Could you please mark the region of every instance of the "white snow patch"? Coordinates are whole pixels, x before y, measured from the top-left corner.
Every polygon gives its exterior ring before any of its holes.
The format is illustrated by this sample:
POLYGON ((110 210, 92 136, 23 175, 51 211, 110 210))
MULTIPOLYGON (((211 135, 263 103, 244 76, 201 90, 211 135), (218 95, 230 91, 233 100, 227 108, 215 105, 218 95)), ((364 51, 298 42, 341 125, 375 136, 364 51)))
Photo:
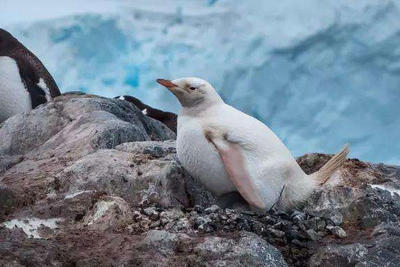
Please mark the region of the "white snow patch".
POLYGON ((119 99, 121 100, 125 100, 124 96, 120 96, 119 99))
POLYGON ((71 199, 79 195, 84 193, 91 192, 91 190, 83 190, 79 191, 69 194, 64 197, 64 199, 71 199))
POLYGON ((118 203, 114 201, 98 201, 96 205, 96 211, 92 219, 88 224, 89 225, 93 224, 93 223, 104 215, 110 207, 111 208, 114 204, 118 205, 118 203))
POLYGON ((26 218, 22 219, 14 219, 3 223, 2 225, 9 229, 12 229, 16 227, 22 229, 29 237, 34 238, 41 238, 41 237, 38 232, 38 229, 42 226, 48 227, 52 229, 58 228, 57 223, 62 221, 64 219, 60 218, 43 219, 35 218, 26 218))
POLYGON ((380 184, 371 184, 373 185, 369 185, 374 189, 376 188, 390 192, 393 197, 395 193, 396 194, 400 196, 400 189, 396 189, 389 186, 387 186, 380 184))
POLYGON ((145 115, 147 115, 148 111, 147 113, 147 108, 146 108, 142 110, 142 113, 145 115))

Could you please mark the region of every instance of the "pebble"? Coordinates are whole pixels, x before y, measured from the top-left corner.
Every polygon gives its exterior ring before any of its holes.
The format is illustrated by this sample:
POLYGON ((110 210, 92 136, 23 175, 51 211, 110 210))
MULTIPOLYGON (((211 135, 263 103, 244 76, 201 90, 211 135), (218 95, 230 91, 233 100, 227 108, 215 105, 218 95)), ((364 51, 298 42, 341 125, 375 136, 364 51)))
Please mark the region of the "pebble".
POLYGON ((343 215, 338 211, 333 211, 329 214, 329 218, 333 223, 333 224, 338 226, 342 224, 343 220, 343 215))
POLYGON ((306 218, 306 214, 300 211, 296 210, 292 212, 291 217, 293 221, 293 222, 297 223, 305 220, 306 218))
POLYGON ((345 230, 338 226, 334 226, 328 225, 326 228, 334 235, 339 238, 346 238, 347 236, 347 232, 346 234, 345 230))
POLYGON ((194 208, 195 211, 200 213, 204 211, 204 207, 200 205, 195 205, 194 208))
POLYGON ((281 238, 281 237, 285 236, 285 232, 278 230, 272 229, 268 229, 267 232, 271 233, 273 236, 281 238))
POLYGON ((316 241, 320 239, 321 238, 316 231, 312 229, 308 229, 307 231, 306 229, 306 232, 308 236, 312 241, 316 241))
POLYGON ((216 205, 213 205, 209 207, 204 210, 205 213, 207 214, 214 213, 220 210, 220 207, 216 205))
POLYGON ((159 213, 156 209, 155 207, 147 207, 149 208, 145 208, 143 211, 144 214, 150 217, 151 220, 157 220, 159 217, 159 213))

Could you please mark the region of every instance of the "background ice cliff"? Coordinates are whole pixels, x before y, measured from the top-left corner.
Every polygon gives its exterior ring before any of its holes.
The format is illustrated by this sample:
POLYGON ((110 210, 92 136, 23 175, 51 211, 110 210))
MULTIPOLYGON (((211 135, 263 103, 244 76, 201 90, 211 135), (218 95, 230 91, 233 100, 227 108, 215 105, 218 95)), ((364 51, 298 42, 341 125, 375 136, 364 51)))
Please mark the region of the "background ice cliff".
POLYGON ((351 144, 351 156, 370 161, 400 164, 400 2, 381 0, 344 1, 340 0, 321 1, 317 0, 295 1, 206 1, 202 0, 176 1, 76 1, 21 1, 1 0, 0 27, 7 29, 39 56, 54 76, 63 92, 79 90, 110 97, 123 94, 135 95, 150 105, 177 112, 179 107, 173 96, 154 82, 156 78, 177 78, 183 76, 198 76, 209 80, 218 90, 226 102, 260 119, 274 130, 296 156, 309 152, 335 153, 346 141, 351 144))

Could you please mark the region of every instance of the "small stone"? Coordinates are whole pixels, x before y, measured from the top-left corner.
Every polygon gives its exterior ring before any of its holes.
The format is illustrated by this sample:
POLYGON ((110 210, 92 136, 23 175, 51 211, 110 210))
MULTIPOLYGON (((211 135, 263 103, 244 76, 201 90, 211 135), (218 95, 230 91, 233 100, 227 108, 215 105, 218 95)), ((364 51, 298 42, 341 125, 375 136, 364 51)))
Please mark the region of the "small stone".
POLYGON ((307 246, 307 244, 303 242, 299 241, 301 240, 295 239, 291 241, 291 243, 297 246, 306 248, 307 246))
POLYGON ((272 228, 277 229, 284 231, 290 231, 288 230, 292 229, 292 223, 290 221, 282 220, 272 226, 272 228))
POLYGON ((222 214, 218 217, 220 217, 220 219, 224 221, 228 219, 228 217, 226 215, 222 214))
POLYGON ((194 219, 194 227, 200 230, 203 230, 208 229, 208 225, 211 221, 209 217, 205 216, 199 216, 194 219))
POLYGON ((147 218, 143 218, 139 223, 140 227, 142 227, 144 230, 149 229, 152 222, 148 219, 147 218))
POLYGON ((161 222, 159 221, 155 221, 151 223, 149 227, 151 228, 155 228, 160 226, 161 222))
POLYGON ((228 215, 230 220, 235 221, 239 218, 238 214, 233 213, 228 215))
POLYGON ((194 210, 189 213, 190 216, 194 216, 198 215, 198 212, 194 210))
POLYGON ((200 205, 195 205, 194 208, 195 211, 199 213, 203 212, 204 211, 204 207, 200 205))
POLYGON ((285 232, 279 230, 271 229, 266 230, 273 235, 273 236, 281 238, 281 237, 285 236, 285 232))
POLYGON ((317 221, 316 225, 316 229, 317 231, 321 231, 325 229, 326 226, 326 222, 324 220, 321 220, 317 221))
MULTIPOLYGON (((262 235, 265 230, 265 228, 264 224, 261 223, 257 221, 253 221, 251 224, 252 230, 252 232, 254 232, 260 235, 262 235)), ((275 230, 273 231, 277 231, 279 230, 275 230)))
POLYGON ((208 214, 217 212, 220 208, 220 207, 216 205, 213 205, 209 207, 204 210, 205 213, 208 214))
POLYGON ((160 213, 160 219, 162 224, 164 225, 170 222, 172 222, 180 218, 184 217, 182 210, 175 208, 173 209, 164 211, 160 213))
POLYGON ((148 216, 152 220, 157 220, 159 218, 159 214, 156 209, 155 207, 148 207, 143 210, 143 213, 148 216))
POLYGON ((301 232, 294 229, 291 230, 287 232, 286 232, 288 239, 293 239, 293 240, 297 239, 301 239, 303 240, 307 239, 307 236, 301 232))
MULTIPOLYGON (((312 218, 304 221, 305 228, 306 227, 308 229, 318 230, 318 225, 322 222, 324 223, 322 219, 319 217, 314 217, 312 218)), ((325 224, 322 228, 323 229, 325 228, 325 224)))
POLYGON ((235 210, 227 208, 226 207, 225 212, 227 215, 235 214, 236 213, 235 210))
POLYGON ((297 223, 305 220, 306 218, 306 214, 300 211, 296 210, 292 212, 291 217, 293 221, 293 222, 297 223))
POLYGON ((312 241, 316 241, 320 239, 320 237, 316 231, 312 229, 308 229, 307 231, 306 229, 306 232, 308 236, 312 241))
POLYGON ((139 222, 142 218, 143 217, 141 213, 138 211, 133 211, 133 219, 135 222, 139 222))
POLYGON ((332 226, 328 225, 326 228, 334 235, 339 238, 345 238, 347 237, 347 233, 342 228, 338 226, 332 226))
POLYGON ((174 228, 176 231, 182 231, 190 228, 190 224, 188 220, 186 218, 182 218, 184 219, 180 219, 177 223, 176 221, 174 228))
POLYGON ((332 211, 329 215, 329 219, 332 221, 334 225, 338 225, 337 226, 342 224, 343 220, 343 215, 338 211, 332 211))

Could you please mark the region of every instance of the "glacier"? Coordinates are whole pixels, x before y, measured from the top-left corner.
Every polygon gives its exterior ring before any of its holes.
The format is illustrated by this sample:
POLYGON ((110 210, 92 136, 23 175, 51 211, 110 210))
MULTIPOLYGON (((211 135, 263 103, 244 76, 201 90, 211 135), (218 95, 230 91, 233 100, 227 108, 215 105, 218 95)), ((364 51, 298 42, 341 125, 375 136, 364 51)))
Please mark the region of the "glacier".
POLYGON ((154 82, 156 78, 176 78, 184 76, 197 76, 208 80, 215 86, 226 102, 266 123, 283 141, 296 156, 310 152, 335 153, 347 142, 351 145, 351 156, 370 161, 400 165, 400 2, 387 0, 361 0, 357 1, 339 0, 272 1, 196 0, 146 0, 125 1, 121 0, 63 1, 38 0, 32 5, 30 1, 4 0, 0 4, 0 27, 7 29, 36 54, 52 73, 63 92, 79 90, 108 97, 126 94, 136 96, 149 105, 175 112, 180 108, 173 96, 154 82))

